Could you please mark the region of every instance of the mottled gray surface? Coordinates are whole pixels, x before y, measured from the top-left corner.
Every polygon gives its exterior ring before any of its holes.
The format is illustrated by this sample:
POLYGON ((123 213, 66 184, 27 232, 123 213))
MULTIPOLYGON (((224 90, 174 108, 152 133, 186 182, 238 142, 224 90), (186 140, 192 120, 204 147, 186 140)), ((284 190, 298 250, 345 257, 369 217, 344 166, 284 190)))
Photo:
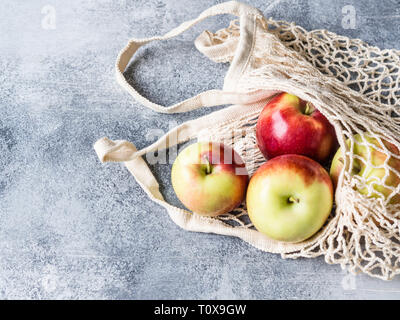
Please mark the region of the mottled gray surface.
MULTIPOLYGON (((125 168, 119 164, 100 165, 91 145, 102 136, 133 141, 139 148, 153 141, 145 137, 151 128, 167 130, 170 121, 182 122, 210 111, 204 110, 178 115, 161 115, 146 109, 137 103, 115 83, 113 68, 116 55, 130 37, 150 36, 166 32, 181 22, 192 18, 215 2, 206 0, 74 1, 48 0, 44 1, 2 0, 0 7, 0 299, 24 298, 137 299, 188 298, 297 299, 312 298, 331 299, 400 298, 400 278, 386 282, 364 276, 351 277, 337 266, 327 265, 322 258, 314 259, 282 260, 278 255, 261 252, 238 239, 215 235, 186 232, 175 225, 164 210, 150 201, 125 168), (55 29, 46 29, 46 5, 52 6, 56 12, 55 29)), ((227 65, 215 65, 195 50, 192 40, 204 28, 214 30, 227 24, 230 17, 209 19, 177 39, 164 43, 151 44, 139 53, 141 58, 135 63, 136 73, 130 78, 146 96, 159 103, 170 104, 209 88, 221 87, 227 65)), ((323 28, 348 36, 360 38, 376 46, 399 49, 400 4, 398 0, 366 1, 344 0, 315 0, 277 1, 258 0, 251 3, 269 16, 294 22, 308 29, 323 28), (354 5, 357 14, 356 29, 344 29, 341 24, 343 5, 354 5)), ((154 167, 156 175, 163 183, 162 191, 168 200, 178 203, 169 185, 169 167, 154 167)))

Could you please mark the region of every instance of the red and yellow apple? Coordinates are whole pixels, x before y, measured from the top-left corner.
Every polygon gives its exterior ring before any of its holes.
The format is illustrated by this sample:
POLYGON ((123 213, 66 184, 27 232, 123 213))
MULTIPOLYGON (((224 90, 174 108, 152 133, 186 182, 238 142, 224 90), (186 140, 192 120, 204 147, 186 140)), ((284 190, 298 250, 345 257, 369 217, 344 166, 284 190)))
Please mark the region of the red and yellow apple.
MULTIPOLYGON (((359 157, 354 157, 351 170, 351 174, 360 176, 366 186, 356 189, 362 194, 375 198, 383 197, 385 199, 390 198, 390 203, 400 203, 400 194, 395 192, 385 186, 390 186, 396 188, 400 183, 400 177, 394 171, 390 170, 386 176, 386 170, 383 165, 386 162, 388 166, 400 172, 400 159, 391 156, 387 159, 388 155, 374 148, 375 146, 382 149, 378 140, 367 135, 364 143, 361 135, 357 134, 354 137, 353 153, 359 157), (369 153, 371 162, 368 162, 369 153)), ((344 160, 342 152, 342 148, 339 148, 332 161, 330 172, 335 188, 344 165, 344 160)), ((385 147, 391 152, 396 155, 400 155, 399 150, 392 144, 386 141, 382 141, 385 147)), ((348 148, 351 142, 349 138, 346 142, 348 148)))
POLYGON ((333 202, 333 186, 328 173, 319 163, 305 156, 291 154, 276 157, 263 164, 255 173, 249 183, 246 200, 249 217, 256 229, 262 233, 273 239, 286 242, 300 242, 310 237, 318 231, 323 225, 331 211, 333 202))
POLYGON ((304 155, 322 163, 324 162, 331 156, 338 146, 335 131, 333 127, 323 114, 316 109, 312 104, 301 99, 294 95, 284 92, 279 94, 268 102, 262 111, 257 121, 256 132, 257 142, 260 150, 267 159, 271 159, 277 156, 285 154, 297 154, 304 155))
POLYGON ((187 208, 196 213, 208 216, 214 216, 226 213, 234 209, 241 204, 244 199, 248 182, 248 175, 243 161, 239 155, 232 149, 220 143, 208 142, 200 142, 191 145, 182 150, 177 157, 173 165, 171 173, 172 185, 176 194, 179 199, 187 208))

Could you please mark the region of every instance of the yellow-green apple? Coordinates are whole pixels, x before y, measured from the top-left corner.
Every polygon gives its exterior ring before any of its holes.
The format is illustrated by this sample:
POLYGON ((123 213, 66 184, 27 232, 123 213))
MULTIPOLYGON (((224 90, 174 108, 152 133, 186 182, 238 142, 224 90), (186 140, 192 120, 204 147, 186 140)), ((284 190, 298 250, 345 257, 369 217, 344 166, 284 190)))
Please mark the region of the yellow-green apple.
POLYGON ((285 154, 297 154, 304 155, 322 163, 326 161, 333 153, 336 149, 338 145, 334 128, 322 113, 315 108, 312 104, 301 99, 294 95, 284 92, 279 94, 268 102, 260 114, 256 126, 256 135, 259 148, 263 155, 268 159, 285 154))
POLYGON ((210 142, 199 142, 186 147, 177 157, 173 165, 171 175, 172 184, 175 192, 180 201, 190 210, 199 214, 209 216, 214 216, 226 213, 234 209, 241 204, 244 199, 248 182, 248 174, 243 161, 239 155, 232 149, 220 143, 210 142))
POLYGON ((310 237, 318 231, 323 225, 331 211, 333 203, 333 189, 332 182, 327 171, 317 162, 305 156, 289 154, 276 157, 268 161, 259 168, 250 180, 246 198, 249 217, 256 229, 262 233, 273 239, 286 242, 300 242, 310 237))
MULTIPOLYGON (((367 186, 357 188, 360 193, 371 197, 378 198, 383 196, 384 200, 391 196, 390 203, 400 203, 400 194, 396 193, 385 186, 390 186, 396 188, 400 183, 400 177, 394 171, 390 170, 386 176, 385 162, 388 166, 400 172, 400 159, 392 156, 389 156, 382 152, 372 146, 382 149, 378 140, 373 137, 365 135, 365 143, 358 133, 354 137, 353 153, 357 156, 353 160, 353 165, 351 169, 351 174, 360 176, 367 186), (371 162, 367 162, 369 153, 371 162), (371 188, 370 192, 368 186, 371 188)), ((339 148, 334 157, 331 165, 330 172, 335 188, 337 184, 339 176, 344 166, 344 161, 342 152, 342 148, 339 148)), ((400 155, 399 150, 392 144, 383 140, 382 142, 387 149, 396 155, 400 155)), ((351 142, 349 138, 346 142, 348 148, 351 142)))

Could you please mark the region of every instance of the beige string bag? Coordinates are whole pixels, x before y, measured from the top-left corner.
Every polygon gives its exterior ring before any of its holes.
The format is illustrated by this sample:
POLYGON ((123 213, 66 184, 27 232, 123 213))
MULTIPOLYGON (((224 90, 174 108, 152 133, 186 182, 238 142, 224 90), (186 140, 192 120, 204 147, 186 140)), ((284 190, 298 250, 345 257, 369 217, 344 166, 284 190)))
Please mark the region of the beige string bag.
POLYGON ((399 155, 392 153, 382 141, 388 141, 400 150, 400 79, 400 52, 393 50, 380 50, 357 39, 349 39, 324 30, 306 31, 300 27, 280 21, 266 20, 258 10, 237 2, 227 2, 212 7, 205 11, 196 19, 184 23, 163 36, 146 39, 132 39, 120 53, 116 63, 117 80, 138 102, 158 112, 167 113, 184 112, 198 108, 227 104, 233 105, 200 118, 183 123, 166 134, 153 144, 138 151, 131 142, 103 138, 95 143, 94 148, 102 162, 114 161, 123 162, 150 198, 165 208, 174 222, 185 230, 235 236, 266 252, 279 253, 285 258, 310 257, 324 256, 327 263, 338 264, 354 273, 362 272, 387 280, 400 273, 400 205, 390 204, 390 200, 400 193, 400 185, 395 188, 385 184, 386 178, 378 179, 373 183, 389 188, 392 192, 389 197, 370 197, 357 191, 366 188, 370 194, 373 190, 363 177, 352 174, 352 163, 357 159, 370 166, 385 170, 385 177, 393 174, 397 180, 400 176, 400 172, 389 165, 387 160, 391 157, 399 159, 399 155), (300 243, 285 243, 272 240, 257 231, 248 220, 245 204, 233 212, 216 218, 204 217, 176 207, 166 202, 159 190, 159 185, 143 157, 147 154, 195 139, 215 141, 221 141, 232 146, 244 159, 250 175, 265 161, 257 147, 254 130, 258 115, 269 98, 280 91, 290 92, 314 104, 329 120, 335 128, 340 146, 344 151, 344 169, 339 179, 335 197, 336 207, 322 229, 310 239, 300 243), (207 91, 170 107, 163 107, 151 102, 139 94, 126 80, 123 74, 130 60, 138 48, 153 40, 164 40, 174 37, 206 18, 220 14, 231 14, 240 18, 216 33, 205 31, 195 41, 196 48, 215 62, 230 62, 230 67, 225 77, 223 89, 207 91), (354 136, 357 132, 362 137, 362 144, 385 154, 388 158, 381 166, 371 161, 371 151, 363 159, 354 153, 354 136), (365 137, 373 137, 379 142, 379 146, 370 143, 365 137))

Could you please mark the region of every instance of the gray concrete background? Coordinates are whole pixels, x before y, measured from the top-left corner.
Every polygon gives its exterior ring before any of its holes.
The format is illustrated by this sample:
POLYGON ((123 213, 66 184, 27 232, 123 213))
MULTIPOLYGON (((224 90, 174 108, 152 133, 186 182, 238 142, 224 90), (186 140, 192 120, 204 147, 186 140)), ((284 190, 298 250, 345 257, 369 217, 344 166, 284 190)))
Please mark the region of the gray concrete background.
MULTIPOLYGON (((336 265, 327 265, 322 258, 312 259, 284 260, 277 255, 261 252, 238 239, 208 234, 193 233, 182 230, 171 221, 165 211, 150 201, 125 168, 119 164, 100 165, 91 145, 102 136, 133 141, 139 148, 153 141, 145 137, 152 128, 167 130, 171 120, 179 123, 209 112, 204 110, 178 115, 161 115, 146 109, 137 103, 115 83, 113 67, 116 55, 130 37, 141 37, 162 34, 217 2, 204 0, 74 1, 48 0, 44 1, 2 0, 0 6, 0 298, 5 299, 180 299, 184 298, 225 299, 331 299, 400 298, 400 278, 387 282, 363 276, 350 277, 336 265), (48 13, 55 9, 55 29, 49 29, 48 13)), ((194 37, 205 28, 212 30, 225 26, 231 17, 208 19, 176 40, 150 45, 140 52, 135 66, 137 71, 130 79, 146 96, 159 103, 171 104, 204 90, 221 86, 227 66, 214 64, 197 52, 193 45, 194 37)), ((307 29, 326 28, 337 33, 359 38, 382 48, 399 48, 400 0, 365 1, 341 0, 283 0, 277 1, 257 0, 250 2, 268 16, 295 22, 307 29), (344 29, 341 24, 342 8, 346 5, 354 5, 357 16, 355 29, 344 29)), ((178 204, 169 185, 169 167, 153 167, 158 179, 163 182, 162 191, 168 200, 178 204)))

